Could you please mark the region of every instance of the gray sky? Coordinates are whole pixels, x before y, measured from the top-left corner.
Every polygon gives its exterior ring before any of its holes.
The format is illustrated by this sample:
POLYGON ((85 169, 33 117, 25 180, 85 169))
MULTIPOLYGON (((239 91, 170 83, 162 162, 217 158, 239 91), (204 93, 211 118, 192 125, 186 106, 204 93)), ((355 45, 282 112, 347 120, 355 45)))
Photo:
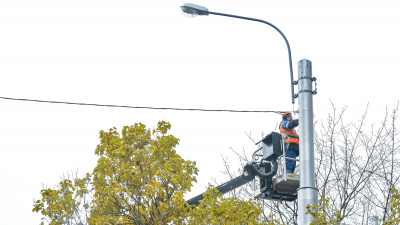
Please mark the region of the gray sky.
MULTIPOLYGON (((0 6, 0 97, 137 106, 244 110, 291 110, 289 69, 286 45, 280 34, 266 24, 211 15, 190 19, 182 16, 179 7, 186 2, 173 0, 167 1, 156 0, 152 1, 56 1, 3 1, 0 6)), ((256 141, 260 140, 262 132, 268 133, 274 130, 281 118, 278 114, 172 111, 79 106, 0 100, 1 112, 0 200, 0 224, 38 224, 42 215, 32 212, 32 198, 39 199, 42 184, 50 186, 59 182, 62 175, 78 168, 81 175, 92 171, 97 161, 94 151, 99 141, 99 131, 116 126, 120 132, 123 126, 140 122, 154 128, 159 120, 171 121, 173 134, 181 140, 177 152, 186 159, 195 160, 200 171, 198 180, 188 198, 201 193, 214 176, 219 182, 227 179, 218 172, 223 169, 221 155, 228 156, 234 169, 239 162, 229 147, 241 152, 244 147, 249 152, 257 149, 246 136, 245 132, 251 133, 256 141)), ((399 77, 398 66, 400 47, 400 6, 398 1, 308 1, 206 1, 192 2, 206 7, 211 11, 263 19, 277 26, 287 37, 291 46, 295 79, 297 80, 297 62, 305 57, 313 62, 313 76, 317 77, 318 94, 314 96, 314 111, 317 120, 324 119, 331 110, 329 99, 339 108, 348 105, 346 121, 356 121, 369 105, 368 124, 378 124, 384 116, 386 105, 389 110, 396 106, 399 99, 399 77)))

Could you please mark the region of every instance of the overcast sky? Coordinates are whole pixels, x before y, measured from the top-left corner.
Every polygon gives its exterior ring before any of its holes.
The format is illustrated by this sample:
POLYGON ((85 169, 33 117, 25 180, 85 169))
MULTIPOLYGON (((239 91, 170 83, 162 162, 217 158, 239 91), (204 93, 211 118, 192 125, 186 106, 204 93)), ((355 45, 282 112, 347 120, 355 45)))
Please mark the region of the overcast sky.
MULTIPOLYGON (((265 24, 212 15, 190 19, 181 15, 179 7, 186 2, 173 0, 133 1, 1 1, 0 6, 0 97, 6 97, 60 101, 137 106, 245 110, 292 110, 287 49, 284 41, 277 31, 265 24)), ((187 198, 200 194, 212 177, 221 182, 228 179, 218 172, 223 170, 221 155, 227 156, 233 168, 237 168, 238 160, 229 148, 239 151, 246 149, 249 153, 257 149, 244 133, 251 133, 256 141, 260 140, 262 132, 270 133, 282 117, 272 113, 243 113, 172 111, 65 105, 5 100, 0 100, 0 149, 1 153, 0 162, 0 224, 38 224, 42 215, 32 212, 32 198, 39 199, 42 184, 50 186, 59 182, 62 175, 78 169, 80 175, 93 170, 97 160, 94 151, 99 141, 99 132, 115 126, 120 132, 123 126, 140 122, 153 129, 161 119, 172 123, 171 133, 181 140, 177 152, 186 159, 195 160, 199 169, 198 181, 187 198)), ((391 0, 373 1, 280 1, 222 1, 200 0, 193 3, 207 7, 211 11, 257 18, 268 21, 281 29, 288 39, 292 50, 294 77, 297 81, 297 62, 305 57, 313 62, 313 76, 317 78, 318 95, 314 95, 314 109, 316 120, 325 119, 331 110, 330 100, 340 108, 348 104, 346 121, 356 121, 369 105, 368 124, 379 124, 385 114, 385 106, 390 110, 397 105, 399 98, 400 6, 398 1, 391 0)))

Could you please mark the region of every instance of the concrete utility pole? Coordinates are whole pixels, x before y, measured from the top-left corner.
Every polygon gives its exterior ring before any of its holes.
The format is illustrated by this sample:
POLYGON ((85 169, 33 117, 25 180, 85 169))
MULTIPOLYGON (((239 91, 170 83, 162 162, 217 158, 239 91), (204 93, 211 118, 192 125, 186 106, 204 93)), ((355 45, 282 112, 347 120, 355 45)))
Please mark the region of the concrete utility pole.
POLYGON ((372 225, 378 225, 379 223, 379 218, 376 216, 373 216, 369 217, 369 224, 372 225))
POLYGON ((312 80, 313 82, 312 73, 312 62, 304 58, 298 62, 298 94, 299 124, 299 139, 300 147, 299 145, 300 175, 300 186, 298 189, 298 225, 309 225, 311 221, 311 216, 306 214, 307 211, 306 206, 318 205, 318 190, 315 186, 315 173, 314 150, 314 143, 313 110, 313 101, 312 80))

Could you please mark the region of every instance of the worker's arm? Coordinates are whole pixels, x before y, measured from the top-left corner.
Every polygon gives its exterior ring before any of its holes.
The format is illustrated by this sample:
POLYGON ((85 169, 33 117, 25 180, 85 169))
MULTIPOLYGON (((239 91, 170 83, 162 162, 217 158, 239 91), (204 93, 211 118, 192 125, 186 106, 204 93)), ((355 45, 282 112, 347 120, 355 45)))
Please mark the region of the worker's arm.
POLYGON ((287 127, 286 129, 290 129, 297 127, 299 124, 299 123, 298 119, 290 121, 289 120, 286 124, 286 128, 287 127))

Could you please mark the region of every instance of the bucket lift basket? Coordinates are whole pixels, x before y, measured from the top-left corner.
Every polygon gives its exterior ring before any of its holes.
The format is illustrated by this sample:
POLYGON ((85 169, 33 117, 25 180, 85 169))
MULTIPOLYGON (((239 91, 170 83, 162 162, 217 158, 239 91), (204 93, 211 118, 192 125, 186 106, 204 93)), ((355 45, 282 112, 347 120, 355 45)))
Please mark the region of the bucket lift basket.
MULTIPOLYGON (((260 178, 259 190, 256 191, 254 198, 257 199, 265 199, 279 201, 293 201, 297 199, 297 190, 300 185, 300 175, 293 173, 287 173, 286 168, 286 160, 293 160, 298 161, 297 159, 285 157, 288 145, 284 141, 292 137, 299 138, 292 136, 283 134, 283 135, 276 132, 272 132, 262 140, 263 160, 268 161, 275 160, 279 159, 282 165, 283 169, 277 171, 281 171, 277 175, 271 178, 264 179, 260 178)), ((262 163, 262 161, 259 165, 261 171, 263 171, 267 173, 271 171, 271 163, 262 163)))

